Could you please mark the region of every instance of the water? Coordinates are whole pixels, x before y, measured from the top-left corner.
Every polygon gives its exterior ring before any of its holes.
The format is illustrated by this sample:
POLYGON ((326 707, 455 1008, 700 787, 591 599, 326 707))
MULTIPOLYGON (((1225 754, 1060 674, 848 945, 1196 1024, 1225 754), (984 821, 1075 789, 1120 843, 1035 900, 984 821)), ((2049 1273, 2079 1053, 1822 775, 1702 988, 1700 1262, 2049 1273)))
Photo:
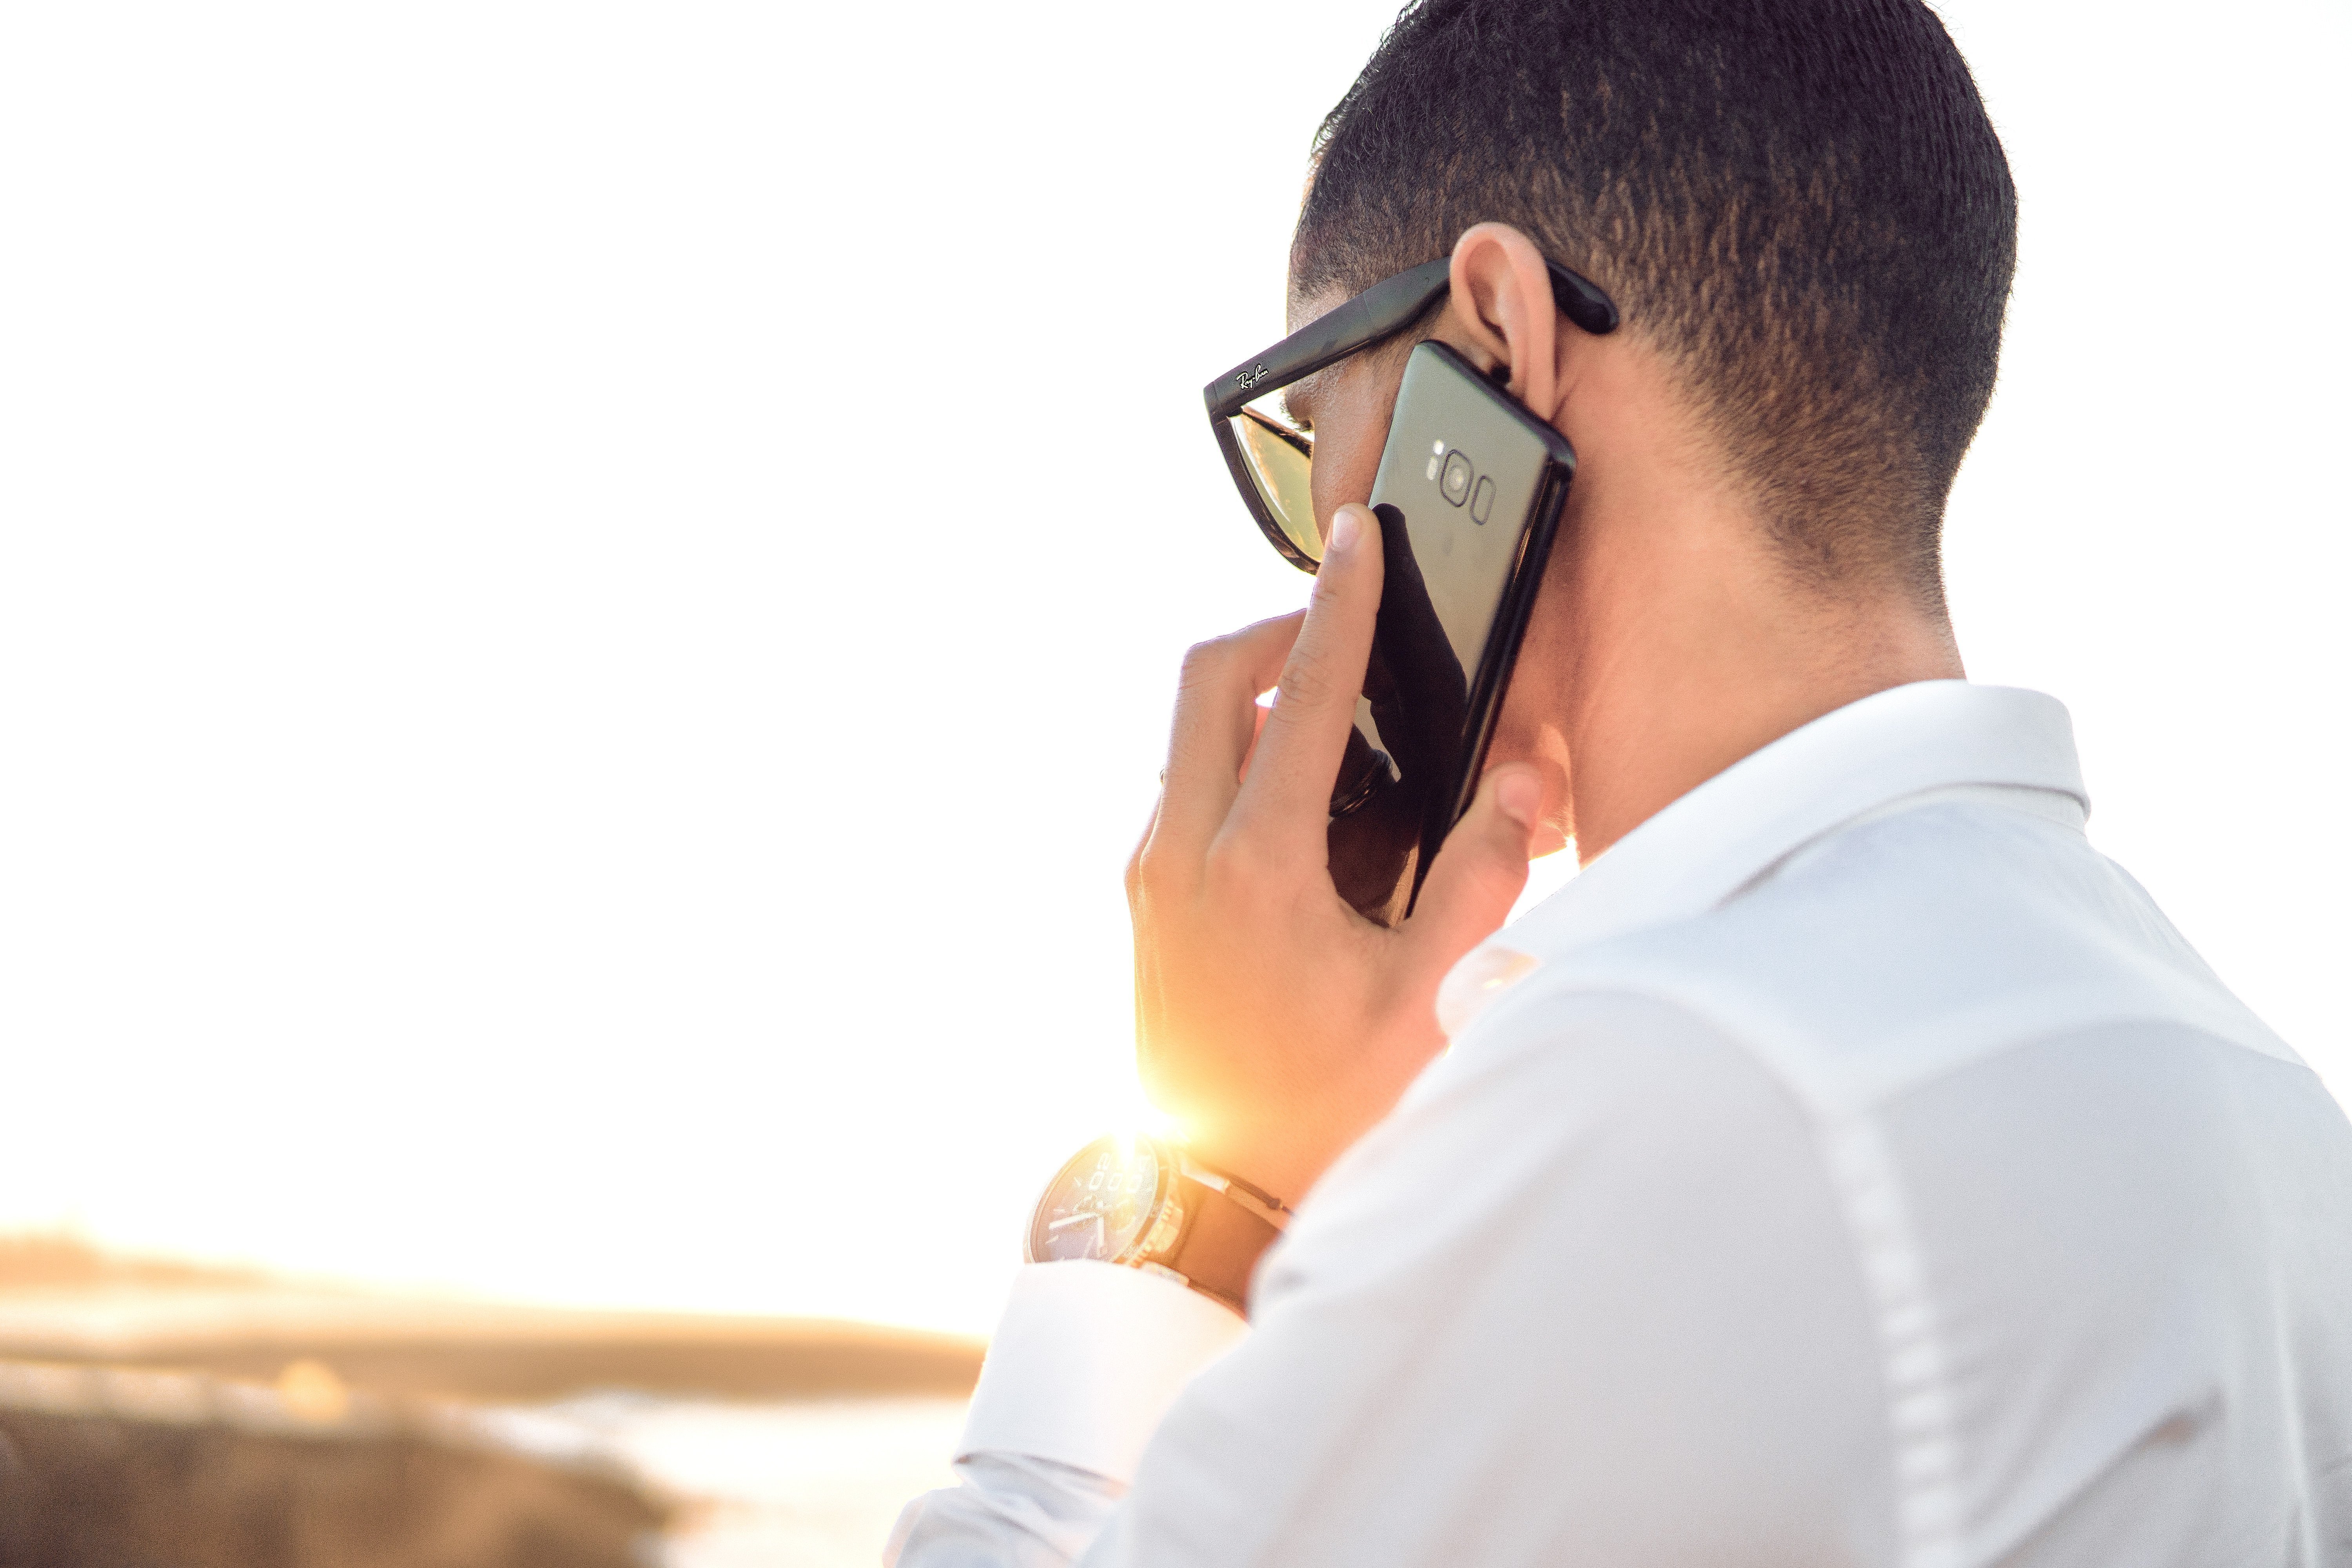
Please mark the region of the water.
POLYGON ((966 1402, 943 1398, 877 1398, 748 1405, 610 1392, 551 1405, 484 1410, 478 1418, 496 1438, 531 1452, 565 1458, 600 1458, 634 1474, 648 1488, 682 1502, 680 1516, 655 1561, 671 1568, 873 1568, 904 1503, 923 1491, 951 1483, 948 1467, 966 1402))

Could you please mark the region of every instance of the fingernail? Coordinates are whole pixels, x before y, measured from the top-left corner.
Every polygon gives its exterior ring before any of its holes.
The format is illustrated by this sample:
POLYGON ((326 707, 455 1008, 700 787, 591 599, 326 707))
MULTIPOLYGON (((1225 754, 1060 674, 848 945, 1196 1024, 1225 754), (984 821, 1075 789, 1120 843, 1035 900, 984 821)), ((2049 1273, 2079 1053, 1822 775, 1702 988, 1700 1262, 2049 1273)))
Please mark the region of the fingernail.
POLYGON ((1505 775, 1497 781, 1496 797, 1497 806, 1507 818, 1522 828, 1531 830, 1541 803, 1541 782, 1528 773, 1515 771, 1505 775))
POLYGON ((1353 546, 1360 531, 1360 524, 1353 508, 1342 508, 1335 515, 1328 548, 1332 553, 1346 550, 1353 546))

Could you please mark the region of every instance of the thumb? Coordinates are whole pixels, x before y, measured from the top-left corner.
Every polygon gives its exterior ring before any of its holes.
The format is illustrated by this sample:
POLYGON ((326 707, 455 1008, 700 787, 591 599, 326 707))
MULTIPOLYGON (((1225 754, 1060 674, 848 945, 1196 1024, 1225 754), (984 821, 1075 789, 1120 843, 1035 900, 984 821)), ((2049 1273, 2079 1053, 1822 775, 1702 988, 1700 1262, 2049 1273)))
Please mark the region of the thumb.
POLYGON ((1501 926, 1526 884, 1530 847, 1542 797, 1542 779, 1534 765, 1521 763, 1499 765, 1486 773, 1470 807, 1444 842, 1403 934, 1414 952, 1415 966, 1428 965, 1441 973, 1501 926))

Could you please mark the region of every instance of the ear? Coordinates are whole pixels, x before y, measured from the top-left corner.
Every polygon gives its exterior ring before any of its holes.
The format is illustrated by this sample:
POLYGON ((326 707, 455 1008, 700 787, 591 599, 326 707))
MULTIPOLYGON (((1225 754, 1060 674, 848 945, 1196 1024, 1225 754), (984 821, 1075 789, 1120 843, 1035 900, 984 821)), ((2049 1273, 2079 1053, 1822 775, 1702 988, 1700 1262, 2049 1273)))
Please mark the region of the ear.
POLYGON ((1541 418, 1556 423, 1565 399, 1567 378, 1563 356, 1571 350, 1552 292, 1549 274, 1541 252, 1523 232, 1504 223, 1487 222, 1475 226, 1461 237, 1451 257, 1449 312, 1465 342, 1456 343, 1485 367, 1508 366, 1510 393, 1541 418))

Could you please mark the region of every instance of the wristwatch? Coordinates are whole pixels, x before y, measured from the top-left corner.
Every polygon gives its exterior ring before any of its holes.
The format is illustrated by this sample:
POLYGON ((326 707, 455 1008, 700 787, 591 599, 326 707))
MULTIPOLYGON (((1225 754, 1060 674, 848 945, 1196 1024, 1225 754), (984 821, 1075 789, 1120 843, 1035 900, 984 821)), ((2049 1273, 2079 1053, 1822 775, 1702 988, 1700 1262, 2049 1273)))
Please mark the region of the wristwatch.
POLYGON ((1249 1279, 1258 1258, 1287 1224, 1290 1209, 1251 1184, 1193 1162, 1172 1141, 1144 1135, 1113 1135, 1092 1142, 1068 1161, 1045 1190, 1031 1223, 1024 1255, 1030 1263, 1089 1259, 1132 1267, 1170 1278, 1245 1316, 1249 1279))

